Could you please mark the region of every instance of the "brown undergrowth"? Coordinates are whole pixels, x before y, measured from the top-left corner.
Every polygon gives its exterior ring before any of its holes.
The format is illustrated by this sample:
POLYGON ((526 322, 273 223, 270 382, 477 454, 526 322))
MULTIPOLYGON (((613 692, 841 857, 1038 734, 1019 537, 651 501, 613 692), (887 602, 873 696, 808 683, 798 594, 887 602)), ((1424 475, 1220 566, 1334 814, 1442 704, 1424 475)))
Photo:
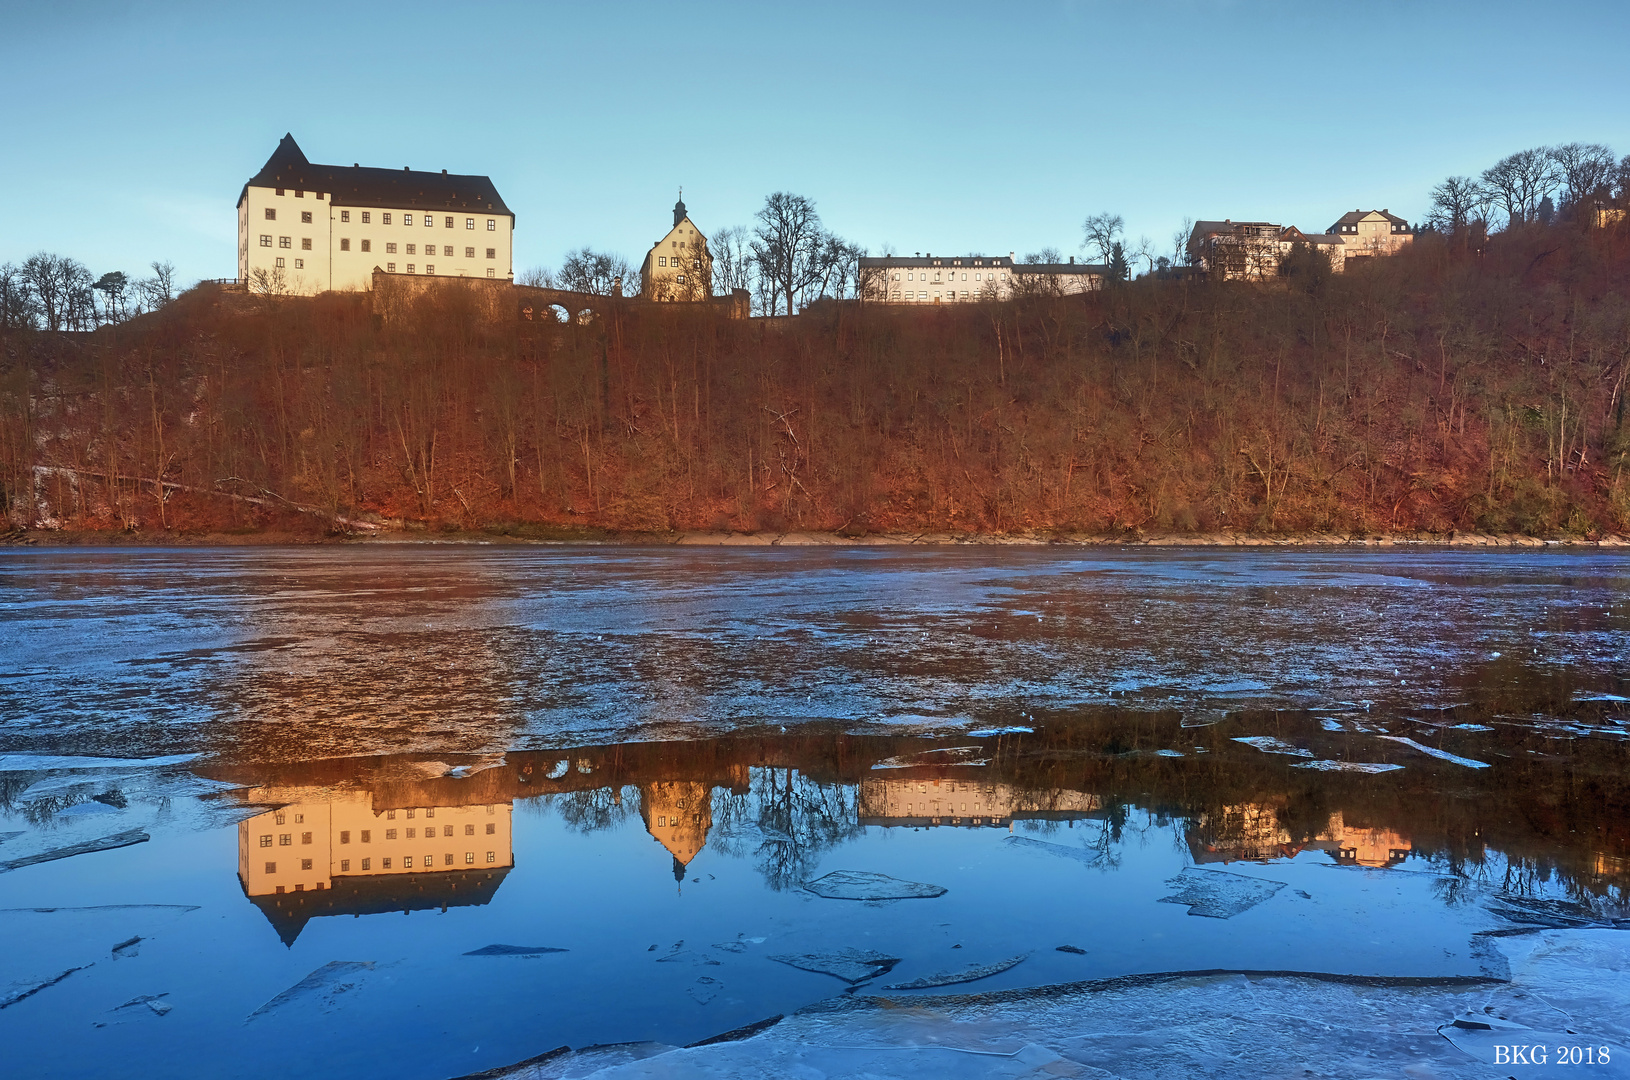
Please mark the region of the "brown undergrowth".
POLYGON ((571 536, 585 531, 766 530, 1013 532, 1361 532, 1470 530, 1587 536, 1630 528, 1629 442, 1623 405, 1630 340, 1630 231, 1534 227, 1481 241, 1425 236, 1401 256, 1352 264, 1347 272, 1259 284, 1142 280, 1087 296, 927 308, 819 305, 795 319, 736 321, 679 306, 614 305, 587 322, 490 324, 456 287, 427 293, 403 319, 377 326, 367 294, 264 301, 201 285, 161 312, 86 335, 11 331, 0 342, 0 480, 11 525, 75 529, 343 531, 377 521, 412 528, 571 536))

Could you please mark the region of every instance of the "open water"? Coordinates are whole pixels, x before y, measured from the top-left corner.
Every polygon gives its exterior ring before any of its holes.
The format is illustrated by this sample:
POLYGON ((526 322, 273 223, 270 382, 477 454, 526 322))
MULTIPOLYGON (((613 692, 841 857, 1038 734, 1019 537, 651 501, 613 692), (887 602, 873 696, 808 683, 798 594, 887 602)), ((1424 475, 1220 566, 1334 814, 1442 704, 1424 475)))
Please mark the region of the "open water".
POLYGON ((1498 980, 1504 961, 1490 943, 1515 929, 1630 926, 1630 561, 1586 553, 1109 552, 1046 548, 680 550, 402 545, 288 550, 22 550, 0 553, 0 1042, 5 1076, 461 1077, 565 1046, 636 1042, 678 1047, 836 997, 970 994, 1148 973, 1212 970, 1498 980))

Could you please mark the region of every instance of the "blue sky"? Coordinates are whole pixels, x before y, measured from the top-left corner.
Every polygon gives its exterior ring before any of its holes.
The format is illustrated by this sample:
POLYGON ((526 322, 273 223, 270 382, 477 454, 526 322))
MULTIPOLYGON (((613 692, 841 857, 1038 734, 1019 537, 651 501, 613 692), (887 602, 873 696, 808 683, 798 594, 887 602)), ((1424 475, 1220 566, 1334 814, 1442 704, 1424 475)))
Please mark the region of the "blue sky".
POLYGON ((1583 139, 1630 152, 1630 5, 1619 3, 1422 3, 1325 0, 1150 0, 1143 2, 780 4, 276 4, 0 2, 0 263, 46 249, 77 257, 98 273, 170 259, 185 279, 233 274, 236 196, 287 130, 314 161, 488 173, 517 216, 516 269, 557 265, 565 251, 587 244, 638 259, 665 229, 678 185, 703 230, 748 223, 766 193, 784 188, 813 198, 829 228, 871 250, 1022 253, 1046 246, 1077 254, 1085 215, 1112 210, 1164 248, 1184 216, 1268 219, 1322 229, 1347 209, 1383 207, 1417 220, 1433 183, 1528 146, 1583 139))

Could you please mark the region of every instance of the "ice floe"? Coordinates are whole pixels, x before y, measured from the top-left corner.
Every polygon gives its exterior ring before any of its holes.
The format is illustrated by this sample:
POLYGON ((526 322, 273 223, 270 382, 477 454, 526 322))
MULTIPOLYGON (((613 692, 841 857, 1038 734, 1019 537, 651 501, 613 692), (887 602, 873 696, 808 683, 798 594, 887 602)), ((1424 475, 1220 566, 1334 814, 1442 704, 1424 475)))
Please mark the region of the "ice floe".
POLYGON ((880 873, 860 871, 834 871, 818 879, 804 882, 803 888, 825 898, 856 900, 885 900, 935 898, 946 894, 947 888, 937 885, 901 880, 880 873))
POLYGON ((502 944, 492 944, 481 948, 465 952, 464 956, 520 956, 531 957, 554 953, 561 953, 570 951, 564 948, 545 946, 526 946, 502 944))
POLYGON ((1376 774, 1400 770, 1404 766, 1388 763, 1356 762, 1325 760, 1314 760, 1296 763, 1291 767, 1326 772, 1349 772, 1367 774, 1376 774))
POLYGON ((995 962, 954 971, 945 971, 899 983, 887 985, 883 989, 896 990, 909 990, 930 988, 974 982, 996 975, 1011 969, 1027 959, 1028 954, 1022 954, 995 962))
POLYGON ((376 968, 375 961, 331 961, 312 972, 298 983, 277 995, 248 1015, 251 1020, 297 1001, 316 999, 326 1004, 332 1002, 335 997, 354 988, 364 974, 376 968))
POLYGON ((1312 752, 1298 747, 1271 736, 1247 736, 1243 737, 1234 737, 1232 741, 1252 746, 1263 752, 1310 758, 1313 756, 1312 752))
POLYGON ((201 757, 201 753, 194 753, 146 758, 117 758, 14 753, 0 755, 0 772, 94 770, 166 767, 188 763, 201 757))
POLYGON ((1452 754, 1448 752, 1421 744, 1410 738, 1402 736, 1384 735, 1378 735, 1377 737, 1405 745, 1435 758, 1470 768, 1481 769, 1490 767, 1488 763, 1478 761, 1452 754))
POLYGON ((832 976, 853 985, 875 978, 890 971, 901 959, 872 950, 848 948, 837 952, 771 955, 769 959, 798 969, 832 976))
POLYGON ((1165 883, 1174 890, 1172 895, 1160 898, 1158 902, 1189 905, 1189 915, 1223 919, 1231 918, 1269 899, 1286 886, 1284 882, 1260 879, 1216 870, 1206 870, 1190 867, 1165 883))
POLYGON ((76 856, 110 850, 146 842, 151 838, 147 833, 139 829, 133 829, 111 835, 0 862, 0 872, 8 871, 76 856))

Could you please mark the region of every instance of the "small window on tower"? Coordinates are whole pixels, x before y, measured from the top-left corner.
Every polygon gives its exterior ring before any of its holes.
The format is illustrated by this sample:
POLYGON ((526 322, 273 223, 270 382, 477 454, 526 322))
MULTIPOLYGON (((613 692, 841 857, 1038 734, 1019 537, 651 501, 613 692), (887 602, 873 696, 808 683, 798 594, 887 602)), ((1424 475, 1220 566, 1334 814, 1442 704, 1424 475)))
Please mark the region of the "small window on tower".
POLYGON ((667 267, 667 260, 666 256, 658 256, 658 265, 662 267, 667 267))
POLYGON ((367 239, 362 239, 360 243, 360 251, 367 252, 371 251, 371 240, 367 239))
POLYGON ((387 225, 392 224, 392 215, 388 212, 386 212, 381 214, 382 220, 382 224, 387 225))
POLYGON ((312 223, 312 212, 301 212, 301 219, 302 223, 312 223))
POLYGON ((473 259, 475 256, 475 249, 472 245, 465 248, 465 258, 473 259))
POLYGON ((403 213, 403 226, 413 226, 413 217, 411 213, 403 213))
POLYGON ((475 228, 475 218, 467 218, 465 228, 471 230, 475 228))
POLYGON ((346 210, 342 210, 340 213, 340 218, 343 223, 350 223, 350 211, 346 210))
POLYGON ((275 208, 266 208, 264 214, 266 220, 276 220, 276 212, 275 208))
POLYGON ((487 219, 487 231, 495 231, 496 224, 494 219, 487 219))
POLYGON ((312 240, 309 238, 302 238, 301 247, 302 250, 312 250, 312 240))
POLYGON ((361 213, 361 223, 368 224, 371 220, 371 213, 366 211, 361 213))
POLYGON ((496 258, 496 248, 486 248, 486 258, 490 260, 496 258))
POLYGON ((454 218, 451 216, 445 216, 445 228, 454 228, 454 218))
POLYGON ((340 249, 343 251, 350 251, 350 238, 341 238, 340 243, 340 249))

